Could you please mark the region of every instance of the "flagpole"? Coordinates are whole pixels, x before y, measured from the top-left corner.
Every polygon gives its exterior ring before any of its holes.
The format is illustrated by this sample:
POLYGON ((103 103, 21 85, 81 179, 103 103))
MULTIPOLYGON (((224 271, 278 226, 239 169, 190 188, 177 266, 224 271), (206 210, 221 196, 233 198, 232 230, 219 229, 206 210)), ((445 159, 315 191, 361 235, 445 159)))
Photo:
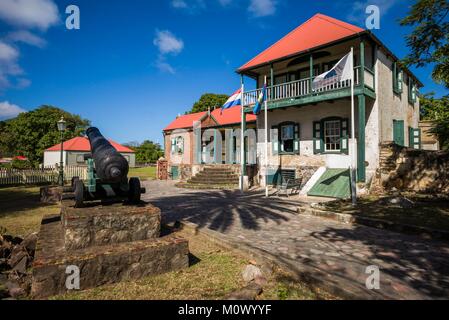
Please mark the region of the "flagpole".
POLYGON ((264 118, 265 125, 264 123, 265 129, 265 197, 269 198, 269 193, 267 180, 268 174, 268 119, 267 121, 268 110, 267 106, 268 106, 267 100, 268 100, 267 80, 267 76, 265 74, 264 81, 264 87, 265 93, 266 95, 264 105, 265 103, 265 120, 264 118))
POLYGON ((244 173, 245 169, 244 164, 244 158, 245 154, 244 145, 244 130, 243 125, 245 113, 244 115, 244 108, 245 104, 244 97, 244 84, 243 75, 241 75, 241 105, 241 127, 240 148, 240 153, 241 151, 240 158, 241 166, 240 185, 240 189, 243 194, 244 190, 244 173))
MULTIPOLYGON (((350 173, 351 181, 351 186, 352 204, 356 206, 357 198, 356 200, 357 195, 356 176, 356 165, 357 167, 356 160, 357 162, 356 155, 355 128, 355 118, 354 95, 354 49, 355 48, 351 47, 351 68, 352 66, 351 75, 351 122, 352 152, 350 173)), ((361 72, 365 72, 362 69, 361 72)))

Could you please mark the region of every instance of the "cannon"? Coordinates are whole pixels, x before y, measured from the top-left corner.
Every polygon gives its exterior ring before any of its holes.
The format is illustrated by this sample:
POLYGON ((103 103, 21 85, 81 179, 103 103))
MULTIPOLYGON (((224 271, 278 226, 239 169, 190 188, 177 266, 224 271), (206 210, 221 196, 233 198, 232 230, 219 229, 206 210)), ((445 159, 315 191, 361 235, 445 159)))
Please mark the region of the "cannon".
POLYGON ((78 177, 72 178, 72 189, 74 193, 75 201, 75 207, 82 207, 85 201, 104 200, 108 199, 121 201, 125 200, 132 204, 140 203, 141 194, 147 192, 141 186, 140 181, 137 177, 132 177, 128 180, 129 165, 127 160, 103 137, 98 128, 90 127, 86 132, 91 148, 91 154, 85 155, 84 159, 87 163, 87 180, 82 180, 78 177))

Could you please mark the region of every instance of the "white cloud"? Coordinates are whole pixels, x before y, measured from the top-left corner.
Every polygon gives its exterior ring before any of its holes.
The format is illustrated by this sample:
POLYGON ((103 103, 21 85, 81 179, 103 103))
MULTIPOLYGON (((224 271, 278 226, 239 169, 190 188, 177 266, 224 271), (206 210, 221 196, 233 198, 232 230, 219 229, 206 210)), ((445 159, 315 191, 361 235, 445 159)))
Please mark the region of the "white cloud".
POLYGON ((46 30, 51 26, 57 24, 59 21, 59 12, 57 7, 53 0, 0 0, 0 18, 11 25, 33 28, 38 28, 42 30, 46 30))
POLYGON ((175 74, 176 72, 174 68, 161 57, 156 61, 155 66, 162 72, 164 73, 175 74))
POLYGON ((8 34, 6 38, 14 42, 21 42, 26 44, 35 46, 41 48, 43 48, 46 44, 46 40, 30 32, 25 30, 20 30, 22 31, 15 31, 8 34))
POLYGON ((183 0, 172 0, 171 4, 172 6, 173 7, 178 9, 181 8, 188 8, 188 7, 187 3, 183 0))
POLYGON ((0 102, 0 120, 4 120, 16 117, 19 114, 27 111, 18 106, 10 103, 7 101, 3 101, 5 102, 0 102))
POLYGON ((273 0, 250 0, 250 4, 248 8, 248 11, 255 17, 263 17, 273 15, 277 12, 276 11, 277 1, 273 0))
POLYGON ((175 70, 166 60, 167 55, 176 55, 180 53, 184 47, 184 43, 181 39, 176 37, 174 34, 167 30, 156 30, 156 35, 153 40, 153 44, 157 47, 159 52, 157 61, 155 63, 156 66, 161 72, 173 74, 176 72, 175 70))
POLYGON ((14 47, 0 40, 0 92, 7 88, 11 86, 10 78, 16 76, 23 74, 23 71, 17 62, 20 54, 18 50, 14 47))
POLYGON ((218 0, 219 3, 224 7, 226 7, 230 5, 233 1, 234 0, 218 0))
POLYGON ((169 31, 165 30, 160 31, 156 31, 156 36, 153 41, 153 43, 158 49, 160 53, 164 55, 167 54, 171 54, 175 55, 180 53, 184 49, 184 44, 182 40, 178 38, 169 31))
POLYGON ((16 61, 19 56, 19 51, 15 48, 8 44, 0 40, 0 61, 7 62, 16 61))
POLYGON ((204 0, 171 0, 171 2, 170 3, 172 7, 176 9, 180 9, 186 11, 190 13, 196 13, 201 10, 206 8, 206 4, 204 0))

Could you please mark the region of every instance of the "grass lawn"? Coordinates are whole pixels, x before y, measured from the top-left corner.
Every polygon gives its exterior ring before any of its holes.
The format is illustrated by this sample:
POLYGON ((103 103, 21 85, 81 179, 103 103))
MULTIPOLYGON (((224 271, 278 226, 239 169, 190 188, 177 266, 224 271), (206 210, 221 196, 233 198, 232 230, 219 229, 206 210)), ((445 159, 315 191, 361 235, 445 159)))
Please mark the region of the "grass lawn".
POLYGON ((413 208, 401 208, 397 206, 389 204, 385 204, 376 196, 369 196, 361 198, 356 208, 353 208, 349 201, 341 201, 325 204, 326 209, 336 212, 345 213, 366 217, 386 220, 402 224, 406 224, 449 231, 449 199, 437 198, 421 195, 406 195, 406 198, 414 202, 413 208))
MULTIPOLYGON (((131 300, 137 299, 150 300, 158 299, 165 300, 215 300, 224 299, 228 294, 245 286, 240 273, 249 262, 246 258, 218 246, 203 235, 194 235, 189 232, 181 231, 180 235, 188 239, 191 256, 191 265, 188 269, 145 278, 135 281, 130 281, 107 285, 87 290, 60 295, 50 298, 57 300, 131 300)), ((334 297, 318 290, 314 290, 303 284, 296 281, 287 274, 277 270, 269 280, 260 299, 333 299, 334 297)))
POLYGON ((43 216, 47 214, 56 214, 60 211, 57 205, 44 205, 39 201, 40 191, 40 187, 13 187, 11 188, 0 188, 0 229, 6 229, 6 233, 18 236, 25 236, 31 233, 39 231, 41 221, 43 216))
MULTIPOLYGON (((203 235, 194 235, 190 232, 180 230, 180 235, 188 239, 191 256, 191 265, 188 269, 121 283, 102 286, 97 288, 52 297, 52 299, 121 299, 125 300, 140 299, 186 299, 190 300, 203 299, 223 299, 232 291, 240 289, 245 285, 241 276, 244 267, 249 263, 248 258, 229 250, 224 249, 203 235)), ((57 205, 44 205, 39 202, 39 187, 17 187, 0 189, 0 227, 6 228, 8 234, 24 236, 28 234, 39 230, 42 216, 46 214, 53 214, 58 213, 59 209, 57 205)), ((276 270, 268 280, 260 299, 334 299, 334 297, 297 281, 281 270, 276 270)))
POLYGON ((138 177, 142 180, 149 180, 156 179, 156 168, 155 166, 153 167, 134 168, 130 168, 129 172, 128 177, 138 177))

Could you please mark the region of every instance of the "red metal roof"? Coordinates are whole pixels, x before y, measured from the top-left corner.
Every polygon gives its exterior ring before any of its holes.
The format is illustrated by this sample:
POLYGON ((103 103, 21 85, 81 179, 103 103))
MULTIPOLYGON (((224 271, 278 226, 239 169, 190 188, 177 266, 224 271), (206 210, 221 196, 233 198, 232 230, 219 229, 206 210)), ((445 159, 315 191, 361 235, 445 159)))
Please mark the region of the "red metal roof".
MULTIPOLYGON (((225 109, 221 114, 221 109, 215 109, 215 110, 211 112, 212 117, 220 124, 218 125, 227 125, 239 123, 241 122, 241 108, 240 106, 236 106, 228 109, 225 109)), ((253 114, 246 114, 246 122, 250 122, 255 121, 257 120, 257 116, 253 114)))
POLYGON ((331 42, 351 36, 364 31, 364 29, 322 14, 318 13, 295 29, 280 40, 238 69, 240 71, 271 62, 272 61, 314 48, 331 42))
MULTIPOLYGON (((76 137, 64 142, 63 147, 63 151, 77 151, 90 152, 91 150, 90 144, 88 138, 84 137, 76 137)), ((135 152, 131 149, 117 143, 109 139, 110 144, 119 152, 128 153, 133 153, 135 152)), ((45 150, 46 151, 60 151, 61 145, 57 144, 45 150)))
MULTIPOLYGON (((241 106, 235 106, 228 109, 225 109, 221 114, 221 109, 216 109, 211 112, 211 116, 217 121, 218 125, 222 126, 227 125, 241 123, 241 106)), ((179 129, 187 129, 193 127, 194 122, 198 121, 202 121, 206 116, 208 112, 203 112, 185 115, 178 117, 163 130, 164 131, 179 129)), ((250 114, 246 114, 246 121, 249 122, 256 121, 257 116, 250 114)))
POLYGON ((184 115, 178 117, 165 128, 162 130, 165 131, 177 129, 182 129, 189 128, 193 127, 194 122, 199 121, 201 121, 202 117, 208 113, 205 111, 203 112, 195 113, 184 115))

